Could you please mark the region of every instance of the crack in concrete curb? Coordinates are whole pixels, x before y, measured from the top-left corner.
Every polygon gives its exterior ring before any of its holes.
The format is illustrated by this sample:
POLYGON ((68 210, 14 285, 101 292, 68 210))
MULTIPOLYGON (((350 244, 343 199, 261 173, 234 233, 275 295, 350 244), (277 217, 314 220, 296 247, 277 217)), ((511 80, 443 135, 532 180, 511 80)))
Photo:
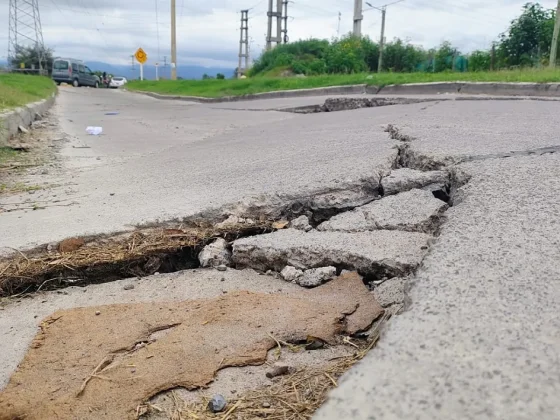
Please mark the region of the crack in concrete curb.
MULTIPOLYGON (((165 100, 177 100, 204 103, 221 103, 265 99, 336 95, 349 95, 353 94, 366 95, 391 94, 424 95, 459 94, 476 95, 487 95, 495 97, 481 98, 473 98, 473 100, 522 100, 527 98, 537 100, 557 100, 560 96, 560 83, 525 83, 493 82, 459 82, 439 82, 378 86, 363 84, 306 89, 277 91, 243 95, 211 98, 192 96, 166 95, 153 92, 131 91, 158 99, 165 100), (509 98, 500 98, 504 96, 509 98)), ((472 98, 457 98, 461 100, 469 100, 472 98)))

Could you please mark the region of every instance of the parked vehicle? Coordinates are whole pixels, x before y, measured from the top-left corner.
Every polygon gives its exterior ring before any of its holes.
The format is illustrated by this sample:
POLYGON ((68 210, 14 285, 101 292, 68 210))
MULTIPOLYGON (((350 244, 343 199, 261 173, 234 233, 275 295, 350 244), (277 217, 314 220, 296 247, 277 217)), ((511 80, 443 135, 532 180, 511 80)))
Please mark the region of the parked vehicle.
POLYGON ((100 83, 99 77, 92 72, 84 63, 83 61, 69 58, 56 58, 53 63, 52 79, 58 84, 63 83, 67 83, 72 85, 75 87, 84 86, 99 87, 100 83))
POLYGON ((112 78, 109 85, 110 88, 118 88, 123 86, 127 83, 127 79, 124 77, 112 77, 112 78))

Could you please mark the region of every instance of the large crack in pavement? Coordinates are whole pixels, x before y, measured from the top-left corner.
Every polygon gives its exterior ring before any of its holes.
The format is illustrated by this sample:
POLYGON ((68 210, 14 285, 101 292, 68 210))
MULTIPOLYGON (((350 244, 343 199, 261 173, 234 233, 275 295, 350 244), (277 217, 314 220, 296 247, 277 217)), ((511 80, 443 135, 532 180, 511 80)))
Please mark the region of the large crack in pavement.
MULTIPOLYGON (((221 277, 221 282, 236 272, 243 277, 260 276, 259 282, 279 282, 291 286, 294 296, 302 296, 306 288, 324 288, 355 271, 389 316, 402 311, 407 301, 408 280, 421 264, 445 221, 445 211, 454 204, 454 193, 468 180, 444 165, 424 160, 422 164, 410 158, 412 138, 402 135, 395 126, 388 126, 389 138, 396 141, 394 165, 363 179, 301 196, 265 198, 259 201, 244 202, 201 213, 180 223, 172 222, 156 226, 147 226, 132 233, 74 238, 15 255, 0 262, 0 295, 8 297, 6 309, 26 295, 33 301, 49 290, 71 288, 81 287, 124 279, 160 276, 164 273, 183 273, 191 278, 198 271, 221 277)), ((133 375, 141 390, 120 395, 117 404, 125 419, 140 415, 156 419, 161 411, 154 408, 169 396, 176 402, 177 385, 188 388, 186 400, 192 399, 191 391, 208 385, 211 380, 203 382, 160 377, 155 384, 143 384, 140 376, 133 375)), ((348 346, 360 348, 359 356, 351 356, 344 368, 327 374, 327 381, 310 414, 322 403, 327 392, 343 373, 372 347, 379 337, 378 312, 361 322, 361 327, 343 331, 355 342, 341 336, 317 341, 329 341, 332 346, 348 346)), ((10 394, 26 402, 26 391, 13 393, 18 383, 35 374, 33 358, 40 362, 51 353, 56 354, 59 339, 38 337, 39 342, 47 341, 47 354, 42 345, 34 346, 0 397, 8 395, 2 403, 10 412, 39 417, 51 408, 32 409, 27 403, 16 407, 10 400, 10 394)), ((301 326, 293 343, 283 334, 268 341, 267 348, 296 346, 307 335, 304 346, 314 345, 313 331, 301 326)), ((64 322, 58 324, 56 315, 47 325, 73 329, 66 319, 121 310, 115 304, 108 307, 93 307, 77 315, 75 309, 63 314, 64 322)), ((106 366, 97 369, 95 360, 88 360, 90 374, 78 383, 64 385, 80 398, 92 378, 104 378, 106 366)), ((223 367, 272 362, 271 355, 229 363, 219 362, 208 375, 212 379, 223 367)), ((110 389, 110 381, 95 379, 95 392, 114 394, 110 389)), ((159 372, 158 363, 170 363, 157 355, 143 364, 159 372)), ((113 348, 114 333, 99 336, 105 349, 113 348)), ((254 409, 251 405, 242 405, 242 395, 233 406, 240 413, 254 409)), ((318 357, 322 369, 333 369, 332 361, 323 355, 318 357)), ((46 363, 41 375, 56 375, 57 367, 46 363)), ((94 408, 93 413, 83 409, 84 418, 105 418, 94 408)), ((297 357, 293 361, 303 371, 309 367, 309 362, 297 357)), ((70 396, 65 393, 55 399, 65 406, 70 396)), ((125 331, 127 317, 114 318, 125 331)), ((239 286, 241 290, 252 289, 242 282, 239 286)), ((20 360, 22 354, 15 354, 11 360, 20 360)), ((355 310, 343 310, 347 317, 355 310)), ((93 328, 87 336, 97 335, 93 328)), ((221 387, 218 381, 211 389, 221 387)), ((336 293, 344 293, 345 285, 336 293)), ((165 325, 179 325, 171 321, 165 325)))

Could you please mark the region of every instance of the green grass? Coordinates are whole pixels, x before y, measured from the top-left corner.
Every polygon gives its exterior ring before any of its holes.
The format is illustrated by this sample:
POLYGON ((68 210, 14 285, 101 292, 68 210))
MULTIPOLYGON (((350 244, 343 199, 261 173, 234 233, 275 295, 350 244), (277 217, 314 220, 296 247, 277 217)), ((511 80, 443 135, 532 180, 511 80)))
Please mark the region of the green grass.
POLYGON ((20 74, 4 73, 0 73, 0 111, 20 106, 43 99, 55 92, 56 88, 55 84, 50 78, 38 76, 20 74))
POLYGON ((12 149, 13 148, 5 147, 0 147, 0 166, 2 165, 1 164, 7 161, 9 161, 15 158, 19 155, 19 152, 12 149))
POLYGON ((547 69, 537 70, 530 69, 528 70, 520 70, 489 72, 445 73, 395 73, 371 74, 372 78, 368 80, 368 74, 334 75, 315 76, 303 78, 291 77, 287 78, 273 77, 257 77, 239 80, 188 80, 172 81, 168 80, 156 81, 132 81, 127 85, 130 90, 145 91, 171 95, 196 96, 212 98, 226 96, 234 96, 274 91, 357 84, 365 84, 380 86, 395 84, 454 81, 509 82, 535 82, 539 83, 552 82, 560 82, 560 70, 551 70, 547 69))

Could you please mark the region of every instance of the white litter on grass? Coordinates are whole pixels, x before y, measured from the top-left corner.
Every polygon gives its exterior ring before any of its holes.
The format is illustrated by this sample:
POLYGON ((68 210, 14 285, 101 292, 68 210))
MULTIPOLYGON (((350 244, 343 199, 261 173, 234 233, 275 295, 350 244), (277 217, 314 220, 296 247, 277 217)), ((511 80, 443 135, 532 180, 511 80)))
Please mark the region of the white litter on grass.
POLYGON ((99 135, 101 134, 103 130, 102 127, 87 126, 89 127, 86 128, 86 132, 91 135, 99 135))

